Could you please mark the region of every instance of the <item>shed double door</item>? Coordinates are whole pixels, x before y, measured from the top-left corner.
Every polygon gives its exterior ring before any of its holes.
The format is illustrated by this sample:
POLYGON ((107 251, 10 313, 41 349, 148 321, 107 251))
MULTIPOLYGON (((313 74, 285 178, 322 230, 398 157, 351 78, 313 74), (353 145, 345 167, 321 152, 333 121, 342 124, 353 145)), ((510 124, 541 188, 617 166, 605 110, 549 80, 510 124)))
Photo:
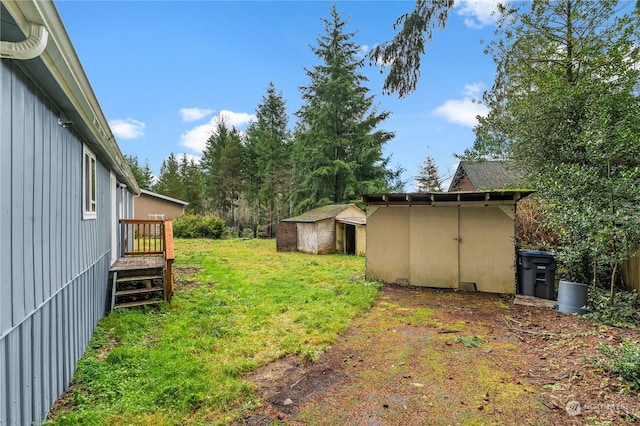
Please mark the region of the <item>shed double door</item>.
POLYGON ((429 206, 422 208, 411 208, 410 219, 410 281, 418 285, 441 288, 459 288, 463 282, 466 288, 475 288, 480 291, 499 292, 508 292, 509 287, 514 281, 512 221, 501 208, 452 206, 434 207, 429 206))

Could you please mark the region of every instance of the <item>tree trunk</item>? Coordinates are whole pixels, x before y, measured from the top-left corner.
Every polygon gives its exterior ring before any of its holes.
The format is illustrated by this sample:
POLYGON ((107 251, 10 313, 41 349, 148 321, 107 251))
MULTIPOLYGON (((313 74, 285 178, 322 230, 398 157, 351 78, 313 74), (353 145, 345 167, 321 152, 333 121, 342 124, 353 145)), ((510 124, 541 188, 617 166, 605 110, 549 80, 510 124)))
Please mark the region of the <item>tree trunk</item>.
POLYGON ((611 284, 610 291, 610 304, 612 307, 615 303, 615 284, 617 273, 618 265, 617 262, 614 266, 611 276, 611 281, 610 286, 611 284))

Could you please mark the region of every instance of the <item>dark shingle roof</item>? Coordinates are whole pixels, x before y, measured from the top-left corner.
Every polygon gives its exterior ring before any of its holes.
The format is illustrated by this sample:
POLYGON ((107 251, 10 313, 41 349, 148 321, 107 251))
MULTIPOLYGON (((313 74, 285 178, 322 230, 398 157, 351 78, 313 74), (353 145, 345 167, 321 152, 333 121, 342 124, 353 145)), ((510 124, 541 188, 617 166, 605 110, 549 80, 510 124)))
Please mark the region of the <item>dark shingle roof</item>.
POLYGON ((333 204, 316 208, 308 211, 298 216, 293 217, 289 218, 283 220, 283 222, 317 222, 322 220, 329 219, 335 217, 342 212, 351 206, 355 206, 352 204, 333 204))
POLYGON ((476 190, 494 190, 507 188, 516 184, 518 180, 518 173, 513 167, 513 163, 506 161, 483 161, 477 162, 461 161, 455 174, 450 186, 449 191, 455 191, 460 180, 465 176, 467 176, 476 190))

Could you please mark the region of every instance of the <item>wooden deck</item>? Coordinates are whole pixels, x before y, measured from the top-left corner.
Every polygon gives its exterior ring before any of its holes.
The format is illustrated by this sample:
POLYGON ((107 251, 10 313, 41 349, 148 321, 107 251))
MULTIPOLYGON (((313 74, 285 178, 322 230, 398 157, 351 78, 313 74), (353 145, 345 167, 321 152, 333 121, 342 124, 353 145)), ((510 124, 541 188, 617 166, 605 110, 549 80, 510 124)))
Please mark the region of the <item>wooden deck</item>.
POLYGON ((157 268, 164 268, 165 264, 165 260, 163 256, 159 255, 154 255, 152 256, 131 256, 118 258, 111 266, 110 272, 134 270, 139 270, 157 268))
POLYGON ((111 309, 156 304, 170 300, 173 294, 173 277, 172 266, 174 258, 172 225, 170 221, 120 219, 121 250, 120 257, 110 266, 111 292, 111 309))

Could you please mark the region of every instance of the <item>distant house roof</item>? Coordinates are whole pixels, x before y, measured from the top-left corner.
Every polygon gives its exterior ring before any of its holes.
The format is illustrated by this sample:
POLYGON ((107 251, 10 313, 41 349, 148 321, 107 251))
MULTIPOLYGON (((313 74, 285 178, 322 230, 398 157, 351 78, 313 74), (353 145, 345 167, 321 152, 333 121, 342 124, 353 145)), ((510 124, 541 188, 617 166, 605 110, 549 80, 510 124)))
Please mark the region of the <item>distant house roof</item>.
POLYGON ((480 190, 493 190, 504 189, 515 184, 518 179, 518 173, 513 167, 513 163, 506 161, 481 161, 475 162, 465 161, 461 161, 452 180, 449 188, 449 192, 459 191, 480 190))
POLYGON ((185 206, 189 204, 189 203, 184 201, 173 198, 160 194, 150 191, 142 189, 140 189, 141 194, 147 195, 153 197, 171 202, 185 206))
MULTIPOLYGON (((303 222, 312 223, 336 217, 345 210, 351 207, 358 207, 353 204, 333 204, 316 208, 308 211, 298 216, 285 219, 282 222, 303 222)), ((342 222, 349 218, 341 218, 342 222)), ((352 219, 356 221, 356 218, 352 219)))

